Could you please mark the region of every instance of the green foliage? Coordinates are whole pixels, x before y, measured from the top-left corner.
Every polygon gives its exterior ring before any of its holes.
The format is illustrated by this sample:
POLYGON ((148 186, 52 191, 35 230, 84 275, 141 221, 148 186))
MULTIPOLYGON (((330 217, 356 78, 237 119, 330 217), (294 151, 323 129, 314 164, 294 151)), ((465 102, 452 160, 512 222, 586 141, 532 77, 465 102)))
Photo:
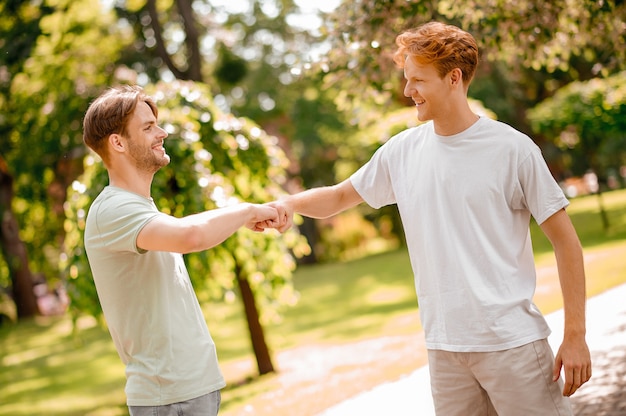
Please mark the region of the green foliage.
MULTIPOLYGON (((574 61, 584 60, 588 62, 587 70, 593 69, 596 74, 601 73, 605 75, 622 67, 626 58, 626 40, 624 36, 624 19, 626 15, 626 5, 621 1, 610 0, 602 1, 558 0, 547 2, 543 0, 522 0, 513 2, 502 0, 471 0, 459 1, 443 0, 438 3, 438 11, 448 19, 458 19, 463 26, 473 33, 477 34, 486 51, 486 58, 490 61, 500 60, 508 64, 510 68, 531 68, 537 71, 544 69, 550 73, 559 72, 578 71, 574 61)), ((587 78, 586 74, 577 73, 574 77, 587 78)))
MULTIPOLYGON (((4 0, 0 2, 0 48, 1 52, 0 57, 0 154, 9 164, 11 159, 7 155, 12 149, 10 137, 12 130, 19 119, 16 115, 16 111, 10 94, 12 81, 16 74, 22 71, 24 64, 31 52, 41 32, 39 25, 42 18, 54 10, 46 6, 38 7, 34 4, 25 2, 4 0)), ((0 260, 0 290, 5 299, 8 295, 3 294, 3 289, 11 286, 8 266, 0 260)))
MULTIPOLYGON (((276 145, 275 139, 249 120, 224 113, 214 105, 208 86, 202 84, 176 81, 147 87, 147 91, 158 101, 160 122, 170 135, 165 144, 172 162, 155 175, 152 192, 156 205, 169 215, 180 216, 217 208, 244 201, 262 203, 277 199, 282 193, 281 185, 285 179, 286 157, 276 145)), ((291 283, 291 274, 296 266, 291 253, 299 256, 307 252, 308 246, 294 230, 278 237, 276 232, 255 233, 243 228, 222 244, 210 250, 185 256, 192 280, 201 298, 207 297, 235 299, 235 278, 242 277, 249 280, 265 320, 274 318, 280 306, 294 303, 296 298, 291 283)), ((69 284, 75 309, 96 315, 100 313, 81 239, 84 228, 84 219, 90 203, 106 184, 107 176, 102 166, 91 157, 87 159, 85 174, 74 186, 68 207, 66 227, 68 231, 67 244, 70 253, 66 267, 71 278, 69 284)))
POLYGON ((0 147, 14 177, 14 209, 21 227, 20 235, 27 247, 31 270, 35 273, 42 273, 52 281, 60 277, 59 260, 63 254, 65 189, 82 170, 82 161, 85 151, 82 143, 81 120, 88 101, 95 95, 95 87, 111 80, 118 51, 128 40, 110 14, 86 0, 58 0, 37 2, 4 2, 1 23, 4 37, 0 42, 6 46, 7 54, 1 54, 0 71, 3 84, 0 100, 0 147))
POLYGON ((229 86, 234 86, 244 79, 248 71, 247 66, 247 62, 233 54, 229 49, 222 45, 219 49, 220 58, 219 63, 215 71, 215 75, 218 81, 229 86))
POLYGON ((626 164, 626 71, 603 79, 599 78, 584 82, 574 82, 556 92, 554 96, 544 101, 527 113, 534 131, 547 137, 568 156, 568 167, 574 175, 581 175, 588 169, 593 169, 599 174, 605 174, 608 169, 617 169, 626 164))
POLYGON ((313 78, 303 78, 296 81, 293 85, 293 90, 299 93, 292 98, 292 106, 285 114, 284 119, 290 121, 283 125, 281 133, 289 140, 289 145, 294 162, 291 171, 298 176, 303 188, 334 184, 337 180, 344 179, 339 173, 338 167, 351 157, 347 154, 342 154, 342 149, 353 147, 354 142, 350 140, 357 130, 349 121, 350 114, 339 110, 334 100, 338 91, 324 90, 319 79, 313 78))
MULTIPOLYGON (((22 66, 29 56, 41 32, 39 25, 42 18, 55 10, 46 4, 37 5, 33 2, 26 2, 19 0, 2 0, 0 4, 0 47, 3 51, 0 55, 0 66, 4 75, 0 78, 0 84, 3 95, 7 93, 13 75, 21 71, 22 66)), ((6 120, 2 118, 1 126, 6 120)), ((8 104, 3 101, 2 104, 8 104)))

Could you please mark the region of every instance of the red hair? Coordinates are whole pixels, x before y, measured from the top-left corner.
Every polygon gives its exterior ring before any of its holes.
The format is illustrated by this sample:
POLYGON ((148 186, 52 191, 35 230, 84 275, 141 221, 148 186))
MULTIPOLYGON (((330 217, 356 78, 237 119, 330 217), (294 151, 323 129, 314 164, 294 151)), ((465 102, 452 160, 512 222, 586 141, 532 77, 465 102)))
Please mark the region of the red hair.
POLYGON ((461 69, 464 83, 468 86, 473 78, 478 62, 478 46, 472 35, 455 26, 436 22, 431 22, 404 32, 397 36, 396 41, 398 48, 394 55, 393 60, 400 68, 404 67, 405 61, 408 57, 420 64, 433 64, 441 78, 455 68, 461 69))

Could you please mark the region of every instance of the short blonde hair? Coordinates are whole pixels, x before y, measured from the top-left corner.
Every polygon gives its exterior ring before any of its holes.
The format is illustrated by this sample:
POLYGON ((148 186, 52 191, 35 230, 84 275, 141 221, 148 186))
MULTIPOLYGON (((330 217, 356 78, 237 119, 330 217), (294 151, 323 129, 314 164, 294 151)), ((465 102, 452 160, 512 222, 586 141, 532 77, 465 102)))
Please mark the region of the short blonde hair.
POLYGON ((107 138, 112 134, 116 133, 124 136, 128 136, 127 128, 129 120, 139 102, 144 102, 149 105, 156 118, 158 115, 157 107, 152 98, 145 94, 142 88, 138 86, 122 86, 120 87, 110 88, 91 103, 85 115, 83 122, 83 140, 85 144, 97 153, 106 165, 108 159, 107 144, 107 138))
POLYGON ((472 35, 455 26, 436 22, 430 22, 413 29, 404 32, 397 36, 396 41, 398 48, 393 57, 394 62, 402 69, 405 64, 405 59, 409 57, 419 64, 433 64, 440 76, 444 76, 455 68, 461 69, 464 83, 468 86, 475 73, 479 58, 477 43, 472 35))

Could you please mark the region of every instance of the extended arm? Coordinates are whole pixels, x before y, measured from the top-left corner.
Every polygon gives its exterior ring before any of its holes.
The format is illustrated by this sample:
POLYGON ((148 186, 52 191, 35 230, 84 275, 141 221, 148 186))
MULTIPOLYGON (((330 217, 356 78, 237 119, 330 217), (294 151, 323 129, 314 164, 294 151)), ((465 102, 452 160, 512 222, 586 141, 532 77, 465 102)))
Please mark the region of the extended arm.
POLYGON ((236 231, 244 225, 253 230, 260 232, 263 228, 277 226, 278 216, 277 210, 269 206, 246 203, 242 203, 232 206, 211 210, 181 218, 162 215, 157 217, 144 226, 137 238, 137 246, 146 250, 187 253, 205 250, 220 244, 236 231), (259 227, 262 223, 265 227, 259 227))
POLYGON ((330 186, 314 188, 292 195, 286 197, 270 204, 278 209, 280 216, 280 225, 276 228, 282 232, 291 227, 294 212, 312 218, 325 218, 330 217, 355 206, 364 201, 362 197, 357 193, 349 179, 338 184, 330 186))
POLYGON ((567 213, 562 209, 553 215, 541 224, 541 228, 552 244, 555 253, 564 306, 564 338, 556 357, 553 376, 556 382, 562 366, 564 369, 565 379, 563 395, 570 396, 583 384, 591 378, 591 362, 589 350, 585 340, 586 329, 585 318, 585 305, 586 301, 584 268, 582 248, 575 230, 567 213))

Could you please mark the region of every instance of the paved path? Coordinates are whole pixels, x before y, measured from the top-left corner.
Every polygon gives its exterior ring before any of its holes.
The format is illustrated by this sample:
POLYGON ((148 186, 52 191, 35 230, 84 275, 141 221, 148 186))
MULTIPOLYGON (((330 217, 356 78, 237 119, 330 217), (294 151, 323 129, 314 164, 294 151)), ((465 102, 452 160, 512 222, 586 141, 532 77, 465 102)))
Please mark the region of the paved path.
MULTIPOLYGON (((626 416, 626 284, 589 299, 587 305, 587 341, 592 354, 593 370, 592 379, 580 388, 572 398, 572 404, 575 416, 626 416)), ((435 416, 431 395, 428 367, 423 367, 404 378, 394 382, 386 383, 328 409, 318 416, 364 416, 386 414, 392 409, 394 416, 435 416)), ((563 338, 563 311, 561 310, 546 316, 553 333, 548 339, 555 352, 563 338)))

